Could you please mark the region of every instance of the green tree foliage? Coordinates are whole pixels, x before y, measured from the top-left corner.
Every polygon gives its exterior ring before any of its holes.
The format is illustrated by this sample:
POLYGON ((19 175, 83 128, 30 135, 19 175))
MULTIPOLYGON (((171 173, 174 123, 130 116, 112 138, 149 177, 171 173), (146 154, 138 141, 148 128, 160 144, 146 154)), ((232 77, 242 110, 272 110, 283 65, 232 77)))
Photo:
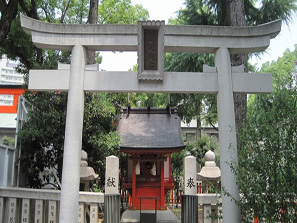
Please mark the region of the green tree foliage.
MULTIPOLYGON (((127 97, 128 97, 127 103, 131 106, 134 107, 148 107, 146 106, 155 107, 166 107, 169 103, 169 95, 164 93, 138 93, 132 92, 130 93, 129 93, 127 97)), ((133 66, 134 67, 128 70, 130 71, 137 72, 138 66, 137 64, 133 66)))
POLYGON ((194 0, 185 0, 184 4, 185 6, 184 8, 179 10, 177 19, 173 20, 171 18, 170 23, 171 24, 175 24, 196 25, 218 25, 223 23, 219 21, 221 17, 217 15, 222 13, 217 11, 221 11, 222 9, 220 2, 224 5, 224 1, 217 1, 218 6, 215 4, 213 8, 209 3, 212 1, 194 0))
MULTIPOLYGON (((189 143, 185 146, 187 147, 179 153, 172 154, 172 162, 171 160, 172 166, 172 174, 174 177, 178 177, 182 175, 183 175, 183 158, 187 155, 192 155, 196 157, 198 164, 203 165, 204 165, 205 161, 204 157, 206 152, 210 150, 216 153, 218 153, 218 144, 216 139, 208 135, 202 135, 202 137, 198 139, 193 143, 189 143)), ((219 160, 216 160, 216 164, 217 162, 219 160)))
MULTIPOLYGON (((216 99, 215 95, 186 94, 171 94, 171 104, 178 105, 178 113, 182 120, 188 123, 193 119, 196 119, 197 123, 197 129, 196 134, 197 138, 201 138, 201 122, 204 118, 207 124, 216 122, 217 118, 216 111, 216 99)), ((184 53, 167 53, 165 59, 165 70, 179 72, 203 72, 203 65, 214 66, 214 58, 212 54, 184 53)), ((178 13, 178 16, 175 20, 171 19, 168 23, 176 25, 209 25, 215 18, 214 14, 200 1, 187 0, 185 3, 185 9, 181 9, 178 13)))
MULTIPOLYGON (((280 204, 283 200, 278 198, 271 193, 263 196, 262 192, 267 190, 261 183, 253 183, 257 181, 267 182, 267 178, 276 182, 275 179, 281 179, 279 178, 275 178, 275 174, 269 176, 273 170, 271 166, 270 171, 266 170, 267 168, 262 159, 267 158, 267 155, 262 153, 263 157, 255 156, 259 162, 255 162, 255 160, 246 158, 247 162, 240 160, 240 165, 244 166, 242 170, 239 168, 237 174, 240 174, 240 178, 239 183, 243 192, 245 187, 245 199, 242 204, 243 206, 242 210, 246 213, 256 207, 266 207, 257 211, 257 213, 262 213, 261 219, 263 222, 264 214, 268 222, 273 222, 273 216, 279 216, 280 214, 279 206, 275 205, 276 209, 273 208, 273 204, 277 203, 280 204), (258 174, 258 168, 262 168, 264 174, 258 174), (271 210, 278 210, 278 212, 268 212, 269 207, 271 210), (258 201, 253 203, 254 200, 258 201), (266 204, 272 204, 270 206, 266 204)), ((229 20, 231 16, 229 9, 230 4, 237 1, 217 0, 186 0, 185 3, 186 7, 180 11, 180 17, 182 21, 188 21, 188 24, 207 25, 232 25, 229 20)), ((296 10, 296 0, 257 1, 249 0, 244 0, 244 8, 245 14, 244 16, 248 25, 262 24, 277 19, 282 19, 286 21, 290 21, 296 10)), ((270 131, 266 131, 266 137, 275 137, 277 140, 276 134, 269 135, 270 131)), ((245 153, 249 154, 249 148, 243 149, 238 153, 245 153)), ((254 151, 256 151, 258 140, 253 140, 254 151)), ((245 138, 243 138, 243 145, 248 147, 246 143, 250 141, 245 138)), ((250 132, 246 131, 244 137, 254 135, 250 132)), ((271 110, 267 109, 267 114, 263 114, 264 116, 269 114, 273 117, 271 110)), ((273 162, 274 157, 270 156, 270 163, 267 161, 267 165, 273 162)), ((276 124, 269 127, 272 128, 278 129, 276 124)), ((266 103, 271 102, 272 98, 268 99, 266 103)), ((273 148, 267 145, 264 149, 273 148)), ((292 219, 284 222, 295 222, 292 219)), ((247 67, 244 57, 242 61, 247 67)), ((235 66, 238 62, 232 60, 235 66)), ((296 160, 292 163, 294 163, 296 171, 296 160)), ((277 120, 275 119, 270 119, 270 122, 277 120)), ((255 134, 259 134, 259 132, 254 130, 255 134)), ((297 191, 295 186, 293 190, 289 191, 297 191)), ((276 220, 274 222, 280 222, 279 218, 276 220)), ((257 108, 262 109, 259 104, 257 108)), ((237 127, 238 125, 238 117, 237 119, 237 127)), ((297 181, 293 176, 293 180, 297 181)), ((296 126, 291 129, 296 129, 296 126)), ((296 132, 295 134, 295 141, 296 139, 296 132)), ((258 149, 260 151, 264 150, 258 149)))
MULTIPOLYGON (((230 25, 228 19, 228 0, 185 0, 185 7, 179 11, 179 17, 182 22, 186 21, 188 25, 225 25, 230 25)), ((288 22, 292 21, 294 13, 297 9, 296 0, 278 0, 272 1, 262 0, 258 1, 252 0, 243 0, 244 2, 245 15, 248 25, 253 25, 266 23, 278 19, 282 19, 288 22)))
POLYGON ((185 149, 184 149, 179 153, 173 153, 171 156, 171 173, 174 178, 175 187, 175 191, 176 195, 178 195, 178 191, 180 188, 180 184, 182 179, 184 166, 184 159, 187 155, 191 155, 195 156, 198 164, 198 170, 197 170, 199 173, 201 167, 205 164, 205 160, 204 157, 206 152, 210 150, 214 151, 217 155, 216 156, 216 163, 219 164, 218 146, 217 141, 216 139, 208 135, 202 135, 202 137, 198 139, 193 143, 189 144, 190 143, 187 144, 185 149))
MULTIPOLYGON (((28 182, 30 186, 38 188, 42 186, 39 174, 47 168, 53 170, 57 169, 57 174, 53 171, 42 177, 45 182, 49 182, 50 178, 54 179, 54 185, 59 187, 59 178, 61 177, 62 159, 62 149, 64 132, 62 130, 65 126, 65 110, 67 94, 57 92, 53 93, 47 92, 38 93, 30 92, 26 92, 25 96, 28 101, 36 108, 30 112, 28 121, 23 126, 23 130, 19 132, 19 146, 22 145, 22 155, 21 160, 22 170, 28 174, 28 182)), ((19 72, 25 73, 25 80, 27 81, 28 69, 55 69, 57 66, 57 62, 69 63, 70 52, 48 51, 37 49, 31 41, 31 37, 26 34, 22 29, 20 24, 19 14, 16 19, 12 22, 12 26, 8 35, 0 45, 0 54, 6 54, 8 58, 20 61, 19 72)), ((20 1, 20 9, 19 13, 21 12, 35 19, 42 18, 47 21, 56 22, 54 14, 60 10, 54 8, 55 2, 27 1, 20 1), (40 13, 36 13, 39 9, 40 13), (51 13, 48 12, 51 8, 51 13)))
POLYGON ((245 1, 245 7, 246 11, 247 23, 251 25, 257 24, 261 24, 269 22, 274 20, 281 19, 285 21, 287 23, 292 21, 295 11, 296 13, 297 7, 297 1, 295 0, 278 0, 272 1, 262 0, 258 2, 256 1, 248 0, 250 1, 245 1))
POLYGON ((135 24, 140 20, 146 20, 149 16, 149 12, 140 5, 136 4, 135 6, 131 5, 131 0, 103 0, 100 2, 99 9, 99 24, 135 24))
POLYGON ((215 138, 208 135, 202 135, 201 138, 197 139, 194 143, 186 145, 186 150, 192 155, 196 157, 197 162, 199 166, 200 167, 204 166, 205 162, 205 161, 204 157, 206 152, 210 150, 216 153, 216 162, 218 165, 219 166, 218 144, 217 140, 215 138))
POLYGON ((99 174, 101 183, 105 183, 105 157, 112 155, 117 155, 119 151, 119 136, 116 130, 116 120, 119 110, 114 103, 116 101, 121 101, 121 95, 114 94, 100 93, 86 93, 85 96, 84 124, 83 132, 82 149, 88 153, 88 164, 94 168, 95 172, 99 174))
POLYGON ((15 139, 7 136, 4 136, 2 140, 2 144, 5 145, 10 146, 14 146, 15 144, 15 139))
MULTIPOLYGON (((170 94, 170 104, 174 105, 178 105, 178 114, 184 122, 190 123, 195 118, 197 122, 197 128, 196 133, 197 139, 195 143, 187 145, 186 149, 180 154, 172 154, 172 174, 176 180, 176 187, 178 190, 179 178, 182 174, 183 160, 187 151, 196 157, 199 166, 202 166, 202 159, 206 151, 198 145, 200 140, 208 143, 208 139, 205 141, 205 137, 201 137, 201 122, 204 118, 206 124, 215 123, 217 119, 216 99, 215 95, 185 94, 170 94)), ((165 56, 165 61, 164 68, 166 71, 185 72, 203 72, 203 65, 214 66, 214 58, 212 54, 184 53, 167 53, 165 56)), ((211 21, 215 20, 215 15, 207 7, 203 5, 201 1, 185 0, 185 9, 181 9, 178 13, 178 17, 175 19, 170 19, 168 24, 175 25, 210 25, 211 21)))
POLYGON ((67 96, 67 93, 53 93, 49 92, 33 93, 28 92, 26 97, 33 107, 32 111, 28 113, 28 120, 24 122, 22 130, 18 134, 19 147, 20 145, 22 150, 21 162, 24 172, 27 173, 29 186, 35 188, 40 188, 42 186, 42 178, 38 175, 47 168, 55 170, 43 176, 43 178, 47 184, 51 178, 54 180, 54 186, 59 187, 59 181, 62 171, 62 160, 65 124, 67 96), (57 175, 53 175, 56 171, 57 175))
POLYGON ((148 107, 146 106, 155 107, 163 107, 163 108, 167 106, 169 102, 168 99, 168 94, 162 93, 129 93, 129 104, 133 107, 148 107))
MULTIPOLYGON (((59 187, 62 171, 62 162, 64 138, 66 111, 67 97, 67 93, 61 92, 28 92, 24 95, 34 108, 29 114, 28 119, 19 134, 19 145, 22 149, 22 158, 21 162, 23 171, 28 173, 28 182, 31 187, 41 188, 43 179, 45 183, 50 183, 50 179, 54 179, 54 186, 59 187), (53 171, 40 177, 40 173, 47 168, 57 171, 53 171)), ((102 182, 104 182, 105 162, 105 157, 112 154, 114 155, 118 152, 119 137, 115 131, 115 121, 118 111, 114 104, 114 101, 123 102, 125 97, 123 95, 113 94, 85 93, 85 103, 83 137, 83 142, 82 147, 89 155, 89 165, 95 168, 95 172, 100 174, 102 182)), ((10 32, 0 46, 0 54, 7 54, 8 58, 20 61, 19 71, 27 75, 29 69, 57 69, 57 62, 64 63, 70 63, 70 52, 37 49, 31 42, 31 37, 26 34, 20 26, 20 21, 19 16, 12 22, 12 27, 10 32)), ((32 1, 19 0, 20 7, 19 11, 32 18, 54 23, 88 23, 89 1, 76 1, 70 0, 48 1, 30 0, 32 1)), ((140 19, 147 19, 148 15, 148 11, 138 5, 132 6, 130 0, 106 0, 100 2, 99 17, 101 18, 108 11, 113 12, 107 16, 105 21, 98 20, 101 24, 112 23, 135 23, 140 19)))
POLYGON ((175 189, 176 195, 180 188, 180 184, 182 179, 184 166, 184 158, 186 155, 186 149, 184 149, 179 153, 173 153, 171 156, 171 173, 174 178, 175 189))
MULTIPOLYGON (((197 134, 198 138, 201 137, 201 124, 202 118, 208 123, 215 123, 217 119, 216 112, 216 99, 215 95, 184 94, 171 94, 171 104, 178 105, 178 113, 182 120, 186 121, 188 124, 195 117, 197 121, 197 134), (202 113, 205 115, 201 118, 202 113)), ((165 70, 169 71, 182 72, 202 72, 204 64, 209 66, 214 65, 214 60, 213 55, 209 54, 185 53, 172 53, 166 54, 165 61, 165 70)))
POLYGON ((171 168, 172 176, 173 176, 177 179, 179 179, 182 175, 183 177, 183 160, 186 155, 186 148, 179 153, 173 153, 171 157, 171 168))
MULTIPOLYGON (((223 0, 185 0, 185 7, 178 12, 178 18, 169 22, 172 24, 199 25, 217 25, 224 26, 231 25, 235 26, 254 25, 265 23, 278 19, 282 19, 286 21, 291 21, 292 18, 297 9, 296 0, 280 0, 272 1, 260 0, 262 1, 246 0, 231 1, 223 0)), ((236 123, 236 127, 239 132, 246 116, 246 95, 240 94, 235 94, 235 103, 236 123)), ((231 58, 232 66, 236 66, 244 64, 247 72, 248 67, 247 60, 247 55, 233 55, 231 58)), ((188 66, 187 58, 181 59, 184 55, 174 56, 169 62, 173 64, 173 67, 180 64, 183 67, 187 68, 188 66)), ((203 54, 198 57, 205 57, 203 54)), ((196 116, 192 112, 192 117, 196 116)), ((198 63, 197 60, 192 63, 198 63)), ((213 65, 210 62, 209 65, 213 65)))
POLYGON ((2 42, 4 38, 8 35, 9 32, 11 27, 11 23, 16 16, 17 15, 18 7, 18 0, 11 0, 7 1, 1 1, 0 4, 0 42, 2 42))
POLYGON ((282 58, 280 58, 275 62, 263 64, 261 71, 266 72, 272 72, 274 80, 273 84, 274 88, 273 93, 269 95, 254 95, 250 97, 248 107, 247 126, 241 137, 243 142, 242 147, 239 151, 239 164, 238 168, 233 166, 242 195, 242 199, 241 203, 243 216, 243 220, 250 222, 254 216, 258 217, 261 222, 296 222, 297 218, 296 214, 297 208, 297 169, 296 165, 297 161, 297 86, 296 80, 297 72, 295 65, 297 58, 297 46, 293 52, 287 50, 282 58))

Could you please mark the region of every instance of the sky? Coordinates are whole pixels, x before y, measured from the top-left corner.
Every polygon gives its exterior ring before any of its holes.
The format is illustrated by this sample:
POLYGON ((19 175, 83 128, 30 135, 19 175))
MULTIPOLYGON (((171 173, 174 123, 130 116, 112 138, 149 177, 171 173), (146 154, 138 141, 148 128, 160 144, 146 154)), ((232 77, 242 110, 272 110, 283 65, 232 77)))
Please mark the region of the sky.
MULTIPOLYGON (((255 66, 260 68, 262 64, 268 61, 271 62, 276 61, 278 57, 282 57, 282 56, 286 49, 293 50, 296 43, 297 45, 297 15, 294 19, 288 26, 283 22, 281 31, 277 37, 271 40, 270 45, 266 52, 258 58, 254 56, 250 61, 255 66)), ((149 20, 165 20, 166 25, 169 19, 177 16, 177 11, 183 7, 184 0, 131 0, 133 5, 137 4, 141 4, 144 8, 148 9, 150 15, 149 20)), ((102 64, 100 65, 100 69, 108 71, 126 71, 132 68, 137 62, 137 57, 136 52, 126 52, 122 53, 118 52, 99 52, 103 57, 102 64)))

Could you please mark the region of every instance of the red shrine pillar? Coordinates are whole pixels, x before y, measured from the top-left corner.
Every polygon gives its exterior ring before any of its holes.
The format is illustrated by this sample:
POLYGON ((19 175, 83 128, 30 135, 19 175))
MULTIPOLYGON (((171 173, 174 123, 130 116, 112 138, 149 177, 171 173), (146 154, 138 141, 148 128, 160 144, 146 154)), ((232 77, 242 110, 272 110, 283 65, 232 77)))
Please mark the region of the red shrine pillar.
POLYGON ((168 158, 169 162, 169 180, 171 180, 171 153, 168 158))
POLYGON ((136 160, 133 160, 132 175, 132 208, 135 207, 136 207, 136 198, 137 200, 136 195, 136 160))
POLYGON ((161 188, 160 199, 160 207, 161 209, 165 207, 165 196, 164 192, 165 194, 164 177, 164 160, 162 160, 161 163, 161 181, 160 179, 161 183, 160 181, 161 188))

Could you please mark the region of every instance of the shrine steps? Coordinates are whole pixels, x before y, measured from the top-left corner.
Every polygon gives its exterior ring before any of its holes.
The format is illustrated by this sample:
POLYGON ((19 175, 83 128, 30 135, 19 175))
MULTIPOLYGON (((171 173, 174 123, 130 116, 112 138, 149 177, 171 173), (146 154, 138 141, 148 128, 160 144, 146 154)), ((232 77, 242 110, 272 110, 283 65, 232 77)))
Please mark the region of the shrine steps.
MULTIPOLYGON (((157 223, 180 223, 180 219, 179 221, 175 215, 174 215, 172 211, 168 209, 168 210, 161 211, 157 211, 157 223)), ((140 211, 138 210, 131 211, 133 210, 131 210, 127 210, 122 214, 121 223, 140 223, 140 211)), ((141 212, 144 213, 155 213, 155 211, 153 210, 145 210, 141 212)))

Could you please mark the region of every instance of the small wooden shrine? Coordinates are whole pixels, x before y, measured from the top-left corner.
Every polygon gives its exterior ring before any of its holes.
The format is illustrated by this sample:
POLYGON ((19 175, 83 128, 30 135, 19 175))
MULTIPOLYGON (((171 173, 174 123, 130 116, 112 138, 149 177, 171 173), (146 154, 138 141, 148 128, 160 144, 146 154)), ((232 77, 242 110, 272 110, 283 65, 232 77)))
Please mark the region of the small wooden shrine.
POLYGON ((175 152, 179 152, 185 147, 182 142, 180 132, 180 118, 177 116, 175 108, 131 108, 123 108, 117 129, 118 129, 121 139, 120 151, 127 154, 127 172, 126 176, 123 180, 123 189, 127 190, 129 195, 129 208, 132 210, 166 210, 165 199, 166 193, 174 188, 174 180, 171 174, 171 154, 175 152))

